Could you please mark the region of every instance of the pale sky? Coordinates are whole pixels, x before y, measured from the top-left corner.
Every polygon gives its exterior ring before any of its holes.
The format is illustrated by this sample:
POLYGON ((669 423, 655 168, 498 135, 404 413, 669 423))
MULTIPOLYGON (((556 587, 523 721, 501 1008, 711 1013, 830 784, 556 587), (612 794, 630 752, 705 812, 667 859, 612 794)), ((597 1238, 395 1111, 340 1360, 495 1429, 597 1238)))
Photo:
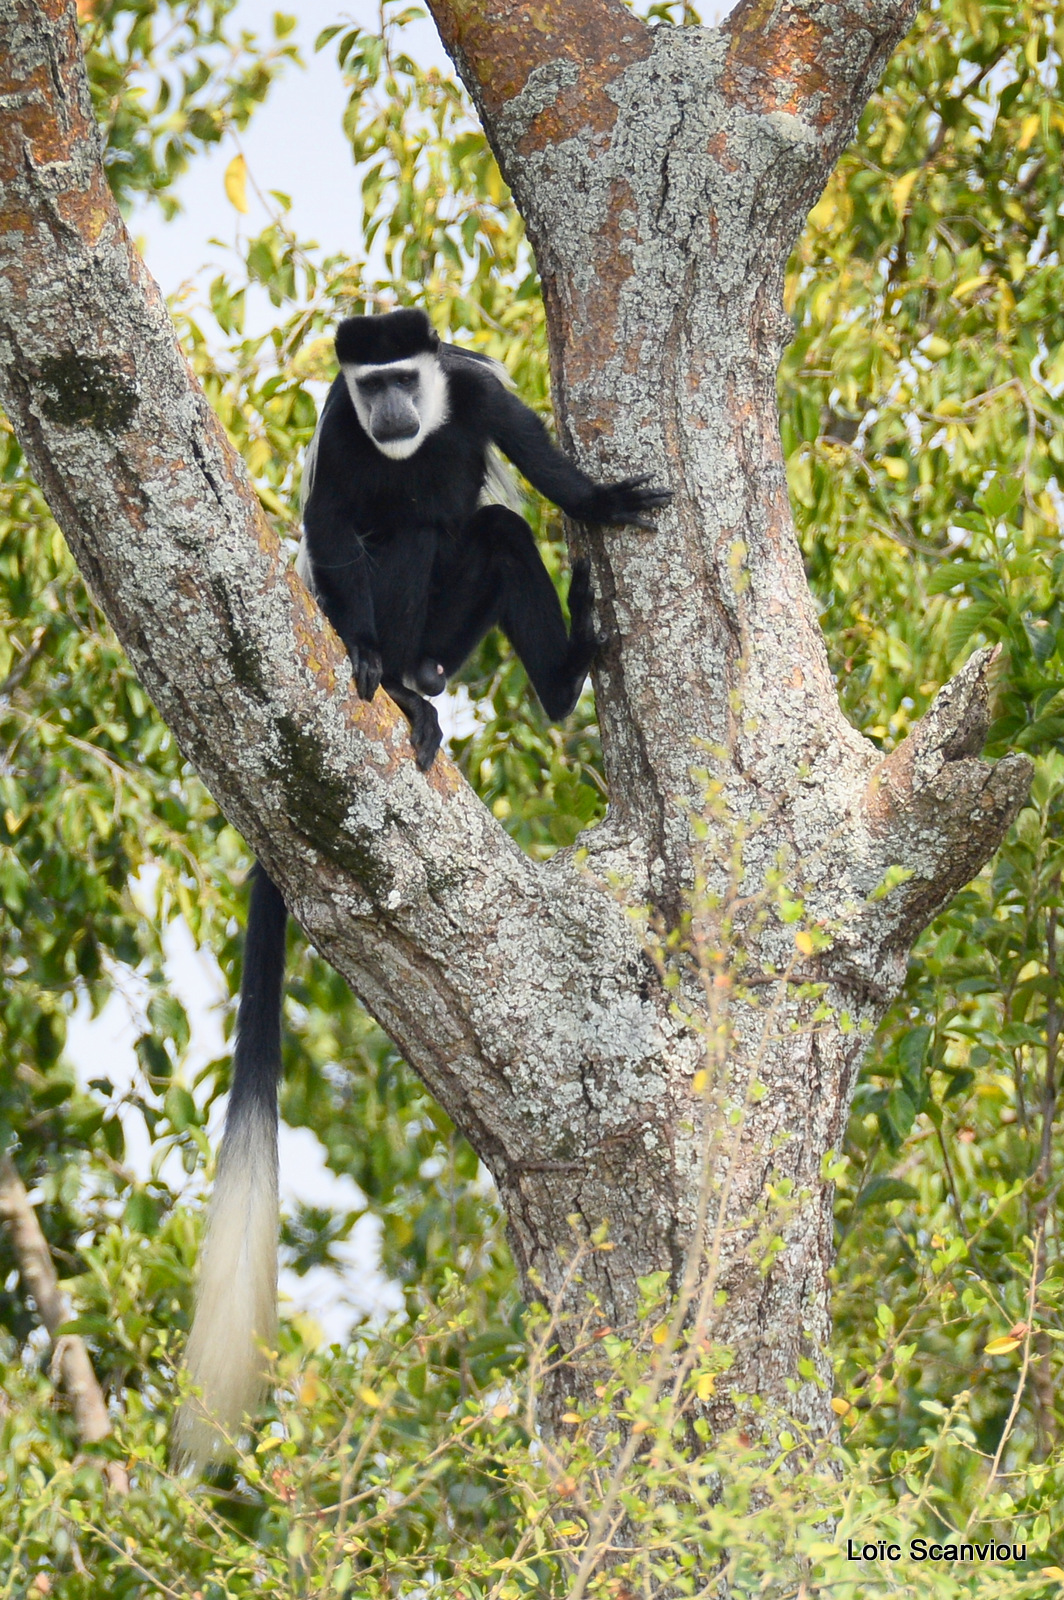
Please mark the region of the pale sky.
MULTIPOLYGON (((300 20, 293 36, 300 47, 306 70, 289 64, 238 142, 260 191, 279 190, 292 198, 291 222, 302 240, 315 240, 327 253, 358 253, 358 177, 341 121, 348 97, 335 58, 335 41, 316 55, 312 43, 323 28, 349 19, 376 29, 378 9, 370 0, 358 0, 342 10, 331 0, 292 1, 300 20)), ((240 217, 224 194, 224 170, 239 148, 236 139, 227 138, 209 152, 196 157, 175 189, 184 212, 167 224, 155 206, 143 206, 130 221, 131 232, 142 240, 147 263, 166 294, 174 293, 208 261, 216 264, 225 260, 225 251, 206 242, 214 237, 231 245, 240 235, 255 236, 268 218, 249 184, 250 213, 240 217)), ((421 62, 454 73, 432 22, 427 17, 403 31, 404 47, 421 62)), ((240 0, 230 25, 272 37, 272 14, 289 7, 268 4, 263 0, 240 0)))

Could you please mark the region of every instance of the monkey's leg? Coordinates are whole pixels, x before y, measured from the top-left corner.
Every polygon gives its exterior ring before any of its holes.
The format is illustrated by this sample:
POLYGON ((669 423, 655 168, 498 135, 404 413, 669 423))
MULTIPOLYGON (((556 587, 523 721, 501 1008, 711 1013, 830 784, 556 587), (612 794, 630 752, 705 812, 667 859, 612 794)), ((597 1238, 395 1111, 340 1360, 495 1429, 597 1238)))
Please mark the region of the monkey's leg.
POLYGON ((499 618, 501 586, 489 516, 497 508, 487 508, 477 513, 460 533, 440 541, 432 579, 417 672, 418 685, 426 692, 438 693, 499 618), (430 683, 439 684, 430 690, 430 683))
POLYGON ((372 591, 383 665, 382 687, 408 718, 418 767, 425 772, 431 767, 443 737, 435 710, 418 691, 422 686, 423 633, 437 553, 438 537, 434 527, 412 527, 387 540, 372 545, 372 591))
POLYGON ((383 667, 370 578, 370 566, 365 546, 353 532, 342 552, 316 534, 318 530, 308 521, 305 538, 306 562, 310 584, 325 615, 340 637, 350 657, 357 691, 362 700, 371 700, 380 684, 383 667))
POLYGON ((418 669, 423 655, 421 645, 437 553, 438 537, 435 529, 414 527, 371 547, 373 601, 381 647, 385 687, 393 680, 420 688, 418 669))
POLYGON ((554 586, 537 549, 530 529, 525 520, 505 507, 485 507, 473 518, 469 529, 483 541, 490 541, 491 563, 497 584, 496 619, 518 654, 548 717, 560 721, 573 709, 593 658, 604 639, 594 630, 588 563, 580 560, 574 564, 570 588, 571 631, 567 631, 554 586))

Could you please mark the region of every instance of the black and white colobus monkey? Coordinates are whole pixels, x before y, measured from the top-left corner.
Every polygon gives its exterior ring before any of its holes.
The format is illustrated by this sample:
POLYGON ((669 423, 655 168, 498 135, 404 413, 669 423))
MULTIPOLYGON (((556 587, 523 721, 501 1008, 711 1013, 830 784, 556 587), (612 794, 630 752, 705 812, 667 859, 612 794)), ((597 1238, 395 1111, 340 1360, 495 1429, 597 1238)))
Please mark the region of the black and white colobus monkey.
MULTIPOLYGON (((304 539, 298 566, 350 655, 358 695, 368 701, 381 686, 408 717, 418 767, 429 769, 441 743, 440 725, 428 697, 437 695, 492 626, 500 626, 523 663, 548 717, 560 720, 572 710, 601 639, 594 629, 588 562, 575 561, 569 590, 570 630, 526 520, 504 504, 482 504, 494 445, 549 499, 580 522, 647 525, 646 514, 672 498, 640 476, 607 485, 594 482, 554 445, 540 419, 506 387, 499 365, 475 353, 441 343, 422 310, 343 320, 335 341, 341 372, 330 391, 304 467, 304 539)), ((261 1345, 271 1343, 276 1325, 277 1121, 286 912, 280 893, 259 866, 253 882, 238 1019, 233 1081, 186 1361, 203 1401, 185 1406, 178 1421, 177 1456, 200 1467, 220 1450, 219 1426, 231 1435, 262 1394, 261 1345)))

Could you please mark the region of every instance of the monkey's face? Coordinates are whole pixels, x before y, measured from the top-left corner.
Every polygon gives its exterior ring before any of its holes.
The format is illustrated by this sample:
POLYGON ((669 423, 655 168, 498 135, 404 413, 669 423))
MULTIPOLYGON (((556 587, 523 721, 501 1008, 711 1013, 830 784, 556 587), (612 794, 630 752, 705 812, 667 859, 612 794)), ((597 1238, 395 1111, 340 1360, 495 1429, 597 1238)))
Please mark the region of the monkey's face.
POLYGON ((343 372, 348 391, 363 430, 379 450, 390 459, 403 460, 413 455, 425 438, 445 422, 448 414, 447 379, 435 355, 426 353, 386 364, 344 364, 343 372))

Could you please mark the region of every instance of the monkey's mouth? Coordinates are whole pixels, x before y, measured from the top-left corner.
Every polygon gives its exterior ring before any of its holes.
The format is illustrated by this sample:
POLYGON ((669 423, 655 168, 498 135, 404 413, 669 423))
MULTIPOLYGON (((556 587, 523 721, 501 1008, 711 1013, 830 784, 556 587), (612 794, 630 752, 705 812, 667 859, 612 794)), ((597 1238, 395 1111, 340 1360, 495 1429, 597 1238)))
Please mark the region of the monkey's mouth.
POLYGON ((400 442, 416 438, 421 431, 420 422, 415 422, 412 426, 408 424, 384 425, 374 430, 373 435, 375 441, 380 444, 400 442))
POLYGON ((396 429, 386 433, 374 431, 372 438, 377 448, 383 456, 393 460, 408 460, 420 447, 423 429, 419 426, 411 430, 407 429, 403 431, 396 429))

